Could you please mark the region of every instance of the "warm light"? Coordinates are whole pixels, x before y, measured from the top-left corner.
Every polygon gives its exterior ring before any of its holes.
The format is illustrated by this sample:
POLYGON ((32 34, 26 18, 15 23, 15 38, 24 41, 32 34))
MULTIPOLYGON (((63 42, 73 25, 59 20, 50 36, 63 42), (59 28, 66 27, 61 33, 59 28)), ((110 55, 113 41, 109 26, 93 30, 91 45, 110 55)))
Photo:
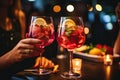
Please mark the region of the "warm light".
POLYGON ((107 54, 107 55, 104 56, 104 64, 107 65, 112 65, 113 59, 112 60, 112 55, 107 54))
POLYGON ((111 68, 112 67, 108 66, 106 68, 106 80, 110 80, 110 78, 111 68))
POLYGON ((92 6, 87 10, 89 11, 93 11, 93 7, 92 6))
POLYGON ((73 72, 78 73, 82 72, 81 71, 82 63, 82 59, 77 58, 73 58, 75 59, 72 59, 73 67, 73 72))
POLYGON ((56 13, 61 11, 61 6, 60 5, 56 5, 53 7, 53 11, 56 12, 56 13))
POLYGON ((66 9, 67 9, 68 12, 73 12, 74 10, 74 6, 72 5, 68 5, 66 9))
POLYGON ((110 56, 108 55, 106 55, 106 61, 111 61, 110 56))
POLYGON ((60 52, 63 52, 64 50, 64 48, 62 47, 60 47, 60 52))
POLYGON ((96 6, 95 6, 97 11, 102 11, 102 6, 100 4, 96 4, 96 6))
POLYGON ((88 34, 89 33, 89 29, 90 28, 86 27, 84 29, 85 34, 88 34))

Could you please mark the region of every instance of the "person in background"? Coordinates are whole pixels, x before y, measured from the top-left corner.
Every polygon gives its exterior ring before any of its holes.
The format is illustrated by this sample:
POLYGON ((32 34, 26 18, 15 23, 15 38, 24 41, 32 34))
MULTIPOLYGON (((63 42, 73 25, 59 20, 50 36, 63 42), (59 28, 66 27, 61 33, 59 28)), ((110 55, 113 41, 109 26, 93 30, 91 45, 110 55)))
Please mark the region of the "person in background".
MULTIPOLYGON (((0 5, 0 78, 3 80, 10 80, 10 77, 14 74, 18 72, 27 68, 32 68, 30 67, 34 66, 36 58, 39 54, 40 52, 43 53, 44 51, 43 49, 39 49, 34 46, 35 44, 39 44, 41 42, 37 39, 34 39, 30 38, 22 39, 25 38, 25 31, 24 33, 25 28, 25 24, 24 19, 25 19, 25 15, 20 9, 20 13, 19 10, 17 11, 10 7, 13 2, 18 0, 1 0, 0 5), (21 31, 21 33, 20 32, 20 30, 24 30, 23 31, 23 32, 21 31), (23 26, 22 28, 19 26, 23 26), (21 14, 21 19, 20 17, 21 14)), ((45 58, 43 58, 42 62, 45 61, 43 65, 45 67, 53 67, 54 65, 54 63, 52 61, 45 58)), ((40 58, 39 60, 41 60, 40 58)))
POLYGON ((1 55, 4 53, 5 53, 13 48, 19 41, 20 40, 24 38, 25 38, 26 20, 25 22, 25 14, 22 10, 21 3, 20 1, 22 0, 8 0, 6 1, 2 0, 1 2, 0 9, 1 13, 0 11, 0 54, 1 52, 0 56, 1 55), (2 46, 3 45, 5 46, 2 46))
POLYGON ((117 5, 115 10, 118 22, 119 26, 119 30, 116 41, 115 42, 113 50, 114 55, 116 55, 116 54, 120 56, 120 1, 117 5))
POLYGON ((26 16, 23 10, 22 9, 21 0, 11 0, 10 5, 8 9, 8 17, 12 19, 12 20, 15 24, 16 25, 18 26, 14 29, 18 30, 19 34, 20 32, 21 38, 25 38, 26 22, 26 16))

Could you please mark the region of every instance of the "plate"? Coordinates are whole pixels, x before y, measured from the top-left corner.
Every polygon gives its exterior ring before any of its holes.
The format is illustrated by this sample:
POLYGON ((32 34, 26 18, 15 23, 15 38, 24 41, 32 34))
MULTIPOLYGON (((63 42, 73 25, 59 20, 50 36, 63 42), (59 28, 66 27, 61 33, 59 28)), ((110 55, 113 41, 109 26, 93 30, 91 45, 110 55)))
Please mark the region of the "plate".
MULTIPOLYGON (((93 55, 91 55, 87 53, 85 53, 73 51, 74 55, 75 54, 81 58, 93 61, 98 62, 103 62, 104 58, 103 56, 93 55)), ((113 55, 113 59, 116 61, 118 61, 120 58, 120 56, 118 55, 113 55)))

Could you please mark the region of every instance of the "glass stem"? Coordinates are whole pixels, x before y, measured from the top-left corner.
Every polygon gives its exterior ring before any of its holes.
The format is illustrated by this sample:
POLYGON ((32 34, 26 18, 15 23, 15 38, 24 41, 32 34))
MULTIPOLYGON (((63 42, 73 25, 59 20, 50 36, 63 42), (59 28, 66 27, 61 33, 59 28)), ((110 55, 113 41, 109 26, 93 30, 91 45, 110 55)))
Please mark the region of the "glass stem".
POLYGON ((41 52, 39 58, 40 56, 39 64, 39 72, 41 75, 42 70, 41 72, 42 62, 42 53, 41 52))
POLYGON ((40 58, 39 63, 41 69, 42 63, 42 54, 40 52, 40 58))
POLYGON ((69 74, 72 75, 73 73, 73 64, 72 64, 73 52, 71 51, 69 51, 69 60, 70 58, 69 62, 70 60, 69 64, 70 62, 69 69, 69 74))

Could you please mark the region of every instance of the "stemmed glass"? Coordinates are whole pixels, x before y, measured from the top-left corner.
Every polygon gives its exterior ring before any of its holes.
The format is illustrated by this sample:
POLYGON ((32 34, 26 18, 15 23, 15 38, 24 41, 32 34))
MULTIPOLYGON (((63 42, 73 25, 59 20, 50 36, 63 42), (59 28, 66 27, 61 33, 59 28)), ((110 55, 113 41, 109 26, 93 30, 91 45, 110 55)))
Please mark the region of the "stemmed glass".
POLYGON ((60 24, 58 26, 57 36, 57 40, 59 45, 60 46, 67 49, 69 53, 69 55, 70 61, 69 59, 70 64, 69 68, 69 72, 65 72, 62 74, 61 75, 63 78, 72 79, 72 78, 77 79, 75 78, 80 78, 80 74, 76 73, 73 72, 72 57, 73 59, 73 51, 74 49, 83 45, 85 41, 84 26, 83 21, 81 17, 73 16, 75 17, 61 17, 60 20, 60 24))
MULTIPOLYGON (((42 42, 40 44, 36 44, 36 47, 43 49, 45 49, 43 48, 49 45, 53 42, 55 37, 54 34, 54 28, 53 21, 52 17, 42 16, 32 16, 31 21, 29 28, 29 32, 27 33, 27 37, 33 38, 37 38, 42 42)), ((38 70, 39 71, 35 71, 34 74, 39 75, 44 75, 52 73, 51 72, 51 70, 46 69, 42 68, 41 64, 39 64, 40 66, 38 70)), ((42 56, 41 52, 40 54, 40 58, 42 56)), ((41 59, 42 61, 42 58, 41 59)))

